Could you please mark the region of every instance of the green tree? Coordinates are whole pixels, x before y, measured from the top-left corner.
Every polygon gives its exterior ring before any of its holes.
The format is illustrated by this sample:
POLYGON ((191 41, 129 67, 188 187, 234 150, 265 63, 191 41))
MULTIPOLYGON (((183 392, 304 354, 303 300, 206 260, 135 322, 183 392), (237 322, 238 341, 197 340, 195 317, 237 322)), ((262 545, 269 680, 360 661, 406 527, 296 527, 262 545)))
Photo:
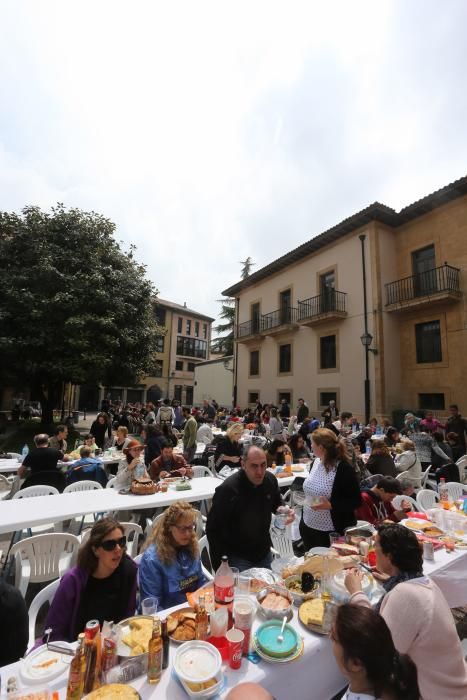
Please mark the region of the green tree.
MULTIPOLYGON (((221 353, 226 356, 233 354, 234 348, 235 312, 235 299, 227 297, 225 299, 217 300, 221 305, 221 310, 218 317, 224 322, 214 327, 214 331, 220 336, 211 343, 212 352, 221 353)), ((246 279, 250 275, 252 266, 254 266, 250 256, 244 261, 239 262, 242 266, 241 279, 246 279)))
POLYGON ((0 212, 0 259, 3 265, 0 280, 0 378, 1 382, 17 382, 30 386, 32 398, 42 402, 44 423, 51 422, 53 409, 58 405, 64 382, 82 383, 93 382, 132 384, 153 371, 156 339, 161 332, 155 321, 154 306, 155 289, 145 276, 145 267, 135 262, 133 245, 126 254, 114 238, 115 225, 100 214, 67 208, 60 203, 48 214, 33 206, 25 207, 21 214, 0 212))

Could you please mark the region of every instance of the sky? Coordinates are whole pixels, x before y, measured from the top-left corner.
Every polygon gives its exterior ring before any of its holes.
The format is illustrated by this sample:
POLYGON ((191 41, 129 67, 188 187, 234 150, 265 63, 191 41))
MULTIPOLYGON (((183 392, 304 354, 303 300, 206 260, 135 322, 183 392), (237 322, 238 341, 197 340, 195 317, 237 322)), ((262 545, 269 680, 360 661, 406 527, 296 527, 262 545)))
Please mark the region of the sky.
POLYGON ((467 41, 467 2, 463 0, 296 1, 256 0, 122 1, 116 0, 0 0, 0 209, 19 212, 26 204, 48 209, 57 202, 102 213, 117 224, 116 238, 128 249, 130 242, 162 297, 217 317, 221 291, 240 279, 241 261, 250 256, 255 264, 254 271, 377 200, 397 210, 467 173, 467 41))

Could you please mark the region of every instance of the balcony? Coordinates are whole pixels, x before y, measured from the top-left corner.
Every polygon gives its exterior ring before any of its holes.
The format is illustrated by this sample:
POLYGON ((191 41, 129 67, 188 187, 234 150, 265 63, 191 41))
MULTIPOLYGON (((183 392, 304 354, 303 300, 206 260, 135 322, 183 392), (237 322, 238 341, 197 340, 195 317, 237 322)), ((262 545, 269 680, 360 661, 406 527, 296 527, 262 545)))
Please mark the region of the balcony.
POLYGON ((431 305, 439 303, 450 303, 458 301, 461 297, 459 269, 446 264, 442 266, 386 284, 386 310, 390 312, 398 312, 409 311, 427 305, 431 305))
POLYGON ((346 294, 333 289, 329 289, 324 293, 298 302, 299 314, 298 321, 301 325, 314 326, 327 321, 333 321, 345 318, 347 316, 346 303, 346 294))
POLYGON ((283 334, 289 332, 298 328, 298 309, 290 306, 286 306, 282 308, 261 316, 260 331, 263 336, 271 336, 283 334))
POLYGON ((238 325, 237 329, 236 338, 237 341, 243 343, 248 343, 253 341, 262 340, 262 336, 260 334, 260 325, 261 321, 260 318, 247 321, 238 325))

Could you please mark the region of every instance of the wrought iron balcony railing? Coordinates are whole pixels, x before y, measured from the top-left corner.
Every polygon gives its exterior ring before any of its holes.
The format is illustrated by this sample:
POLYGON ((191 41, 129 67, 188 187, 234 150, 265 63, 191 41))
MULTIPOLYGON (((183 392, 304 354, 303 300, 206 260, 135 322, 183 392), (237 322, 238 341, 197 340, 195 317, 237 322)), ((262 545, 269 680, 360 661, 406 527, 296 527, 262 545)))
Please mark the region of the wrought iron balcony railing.
POLYGON ((266 332, 270 330, 278 328, 281 326, 296 323, 298 319, 298 311, 297 307, 285 306, 284 307, 269 313, 261 316, 261 332, 266 332))
POLYGON ((326 314, 334 312, 340 314, 346 314, 346 298, 347 294, 333 289, 329 289, 321 294, 298 302, 299 314, 299 320, 311 319, 326 314))
POLYGON ((389 306, 393 304, 403 303, 418 299, 425 296, 428 297, 442 293, 452 293, 460 295, 460 282, 459 269, 451 266, 446 263, 442 266, 386 284, 386 305, 389 306))
POLYGON ((237 338, 245 338, 249 336, 256 335, 260 333, 260 318, 244 322, 238 325, 237 334, 237 338))

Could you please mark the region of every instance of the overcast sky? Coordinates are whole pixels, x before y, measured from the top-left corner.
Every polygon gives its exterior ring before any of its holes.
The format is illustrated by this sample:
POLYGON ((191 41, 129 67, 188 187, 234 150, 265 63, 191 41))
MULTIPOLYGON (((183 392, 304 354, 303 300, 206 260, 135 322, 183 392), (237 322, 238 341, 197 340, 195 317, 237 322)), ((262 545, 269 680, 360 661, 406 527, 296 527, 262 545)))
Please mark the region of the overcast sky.
POLYGON ((240 261, 251 255, 258 268, 376 200, 398 209, 467 173, 467 1, 459 0, 340 1, 203 1, 30 0, 0 0, 0 207, 18 211, 28 203, 47 209, 56 202, 101 212, 117 224, 117 238, 137 245, 137 253, 162 296, 216 317, 220 292, 239 278, 240 261))

